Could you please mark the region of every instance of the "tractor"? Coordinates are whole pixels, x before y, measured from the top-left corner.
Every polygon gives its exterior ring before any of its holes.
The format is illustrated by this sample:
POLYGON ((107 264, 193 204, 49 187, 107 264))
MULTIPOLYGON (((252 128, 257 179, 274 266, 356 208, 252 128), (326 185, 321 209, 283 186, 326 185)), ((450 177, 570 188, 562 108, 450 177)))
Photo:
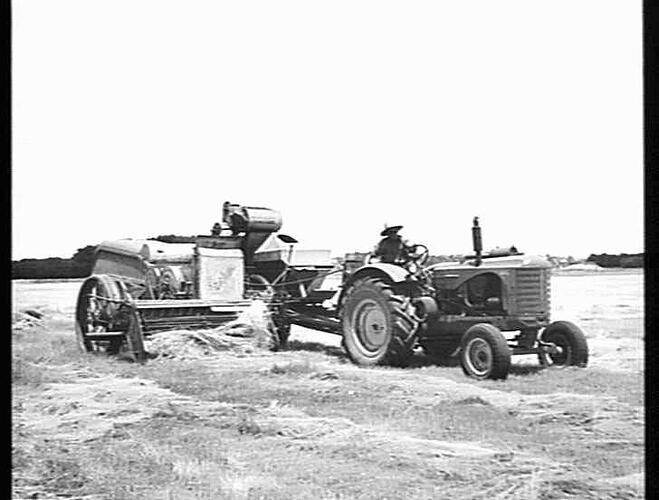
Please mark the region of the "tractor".
POLYGON ((505 379, 509 372, 512 355, 536 354, 541 364, 586 366, 588 359, 588 344, 581 328, 567 321, 550 322, 550 288, 551 266, 547 260, 537 256, 525 255, 513 247, 483 253, 479 218, 474 218, 472 230, 474 253, 458 261, 426 265, 430 255, 425 245, 413 245, 405 258, 395 262, 381 262, 372 254, 346 256, 339 280, 323 270, 309 274, 305 287, 283 285, 274 289, 279 297, 281 321, 341 335, 343 347, 351 361, 359 365, 407 366, 417 345, 440 362, 458 360, 465 374, 476 379, 505 379))

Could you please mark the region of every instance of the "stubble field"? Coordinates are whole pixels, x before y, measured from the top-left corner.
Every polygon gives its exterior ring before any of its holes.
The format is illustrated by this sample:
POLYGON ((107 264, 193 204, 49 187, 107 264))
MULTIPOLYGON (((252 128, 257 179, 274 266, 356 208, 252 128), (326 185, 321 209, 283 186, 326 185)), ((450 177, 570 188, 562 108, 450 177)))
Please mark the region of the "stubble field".
POLYGON ((14 498, 183 499, 212 498, 243 499, 335 498, 358 499, 429 498, 470 499, 644 498, 643 273, 638 271, 553 276, 552 281, 552 317, 576 322, 587 334, 591 353, 589 367, 540 369, 534 357, 517 357, 507 381, 475 381, 465 377, 459 367, 438 366, 419 352, 410 368, 359 368, 349 363, 339 346, 339 337, 294 327, 289 348, 281 352, 215 352, 209 355, 154 359, 143 365, 78 352, 73 333, 74 302, 81 281, 13 282, 14 325, 12 339, 13 472, 14 498), (28 321, 20 313, 28 308, 44 314, 40 320, 28 321))

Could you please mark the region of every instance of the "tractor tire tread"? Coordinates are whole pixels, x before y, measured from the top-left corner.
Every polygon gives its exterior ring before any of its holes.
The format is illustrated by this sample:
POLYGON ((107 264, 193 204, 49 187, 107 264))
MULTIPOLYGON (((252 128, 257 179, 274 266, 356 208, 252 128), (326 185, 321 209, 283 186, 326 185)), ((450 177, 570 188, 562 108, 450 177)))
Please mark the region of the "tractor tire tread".
MULTIPOLYGON (((366 277, 353 283, 344 296, 343 304, 348 303, 355 292, 364 287, 376 289, 388 306, 388 312, 390 316, 392 331, 392 335, 384 355, 373 364, 386 365, 401 367, 408 366, 411 357, 413 345, 416 339, 414 334, 418 324, 405 310, 405 299, 395 294, 390 285, 380 278, 372 277, 366 277)), ((342 340, 342 346, 352 361, 358 364, 370 364, 362 363, 353 355, 348 347, 344 336, 342 340)))
POLYGON ((541 335, 541 340, 551 342, 552 333, 559 332, 563 333, 571 344, 572 351, 569 365, 583 367, 587 366, 589 354, 588 344, 585 336, 583 332, 578 326, 571 322, 567 321, 556 321, 549 324, 543 331, 541 335))

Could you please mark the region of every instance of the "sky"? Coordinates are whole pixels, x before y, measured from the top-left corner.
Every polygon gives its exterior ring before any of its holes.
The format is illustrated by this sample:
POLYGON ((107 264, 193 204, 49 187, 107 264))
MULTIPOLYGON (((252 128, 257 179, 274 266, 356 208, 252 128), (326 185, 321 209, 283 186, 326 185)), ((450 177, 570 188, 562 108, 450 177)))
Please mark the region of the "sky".
POLYGON ((78 248, 110 239, 151 237, 160 234, 208 234, 225 201, 280 210, 284 232, 297 238, 303 248, 331 249, 334 255, 373 249, 385 224, 402 224, 404 238, 426 244, 432 254, 470 253, 472 217, 479 215, 485 248, 513 245, 527 253, 585 257, 592 253, 643 252, 642 6, 639 0, 527 0, 415 1, 367 0, 302 1, 31 0, 12 2, 12 258, 70 257, 78 248))

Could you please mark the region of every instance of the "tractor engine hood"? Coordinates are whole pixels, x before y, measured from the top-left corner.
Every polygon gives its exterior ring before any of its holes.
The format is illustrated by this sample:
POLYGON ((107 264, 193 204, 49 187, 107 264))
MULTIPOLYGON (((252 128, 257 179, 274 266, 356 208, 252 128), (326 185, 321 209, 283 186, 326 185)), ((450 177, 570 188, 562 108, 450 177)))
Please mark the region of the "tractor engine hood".
POLYGON ((473 269, 477 267, 480 269, 497 268, 552 268, 551 264, 542 256, 534 255, 527 255, 522 254, 518 255, 490 258, 482 260, 480 265, 476 266, 476 259, 469 259, 463 262, 445 262, 433 264, 427 268, 428 271, 446 269, 473 269))

